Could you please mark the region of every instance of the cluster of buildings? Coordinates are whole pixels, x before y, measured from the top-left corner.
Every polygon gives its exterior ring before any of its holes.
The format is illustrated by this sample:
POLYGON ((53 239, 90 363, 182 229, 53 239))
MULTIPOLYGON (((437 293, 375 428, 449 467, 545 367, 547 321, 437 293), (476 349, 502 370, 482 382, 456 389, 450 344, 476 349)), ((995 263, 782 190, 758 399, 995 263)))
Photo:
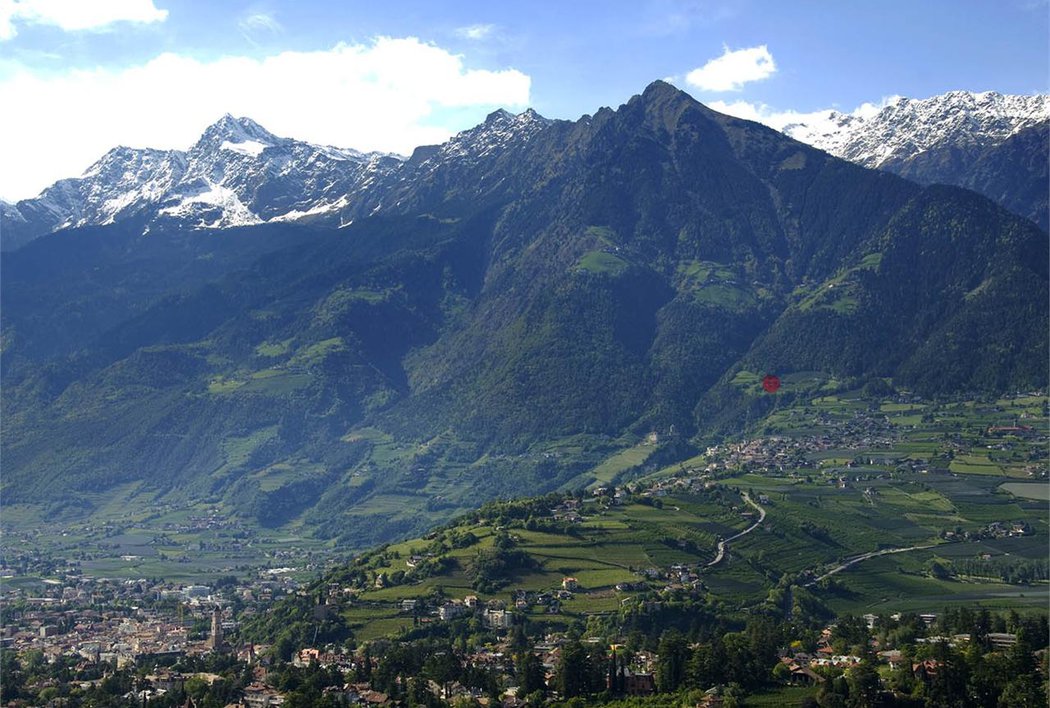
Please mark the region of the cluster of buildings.
POLYGON ((119 667, 134 664, 137 658, 144 656, 179 655, 206 650, 205 642, 193 642, 189 640, 186 626, 153 611, 140 610, 129 616, 125 612, 85 609, 56 612, 33 608, 22 613, 15 623, 5 623, 0 640, 5 647, 20 652, 39 650, 50 662, 62 656, 78 656, 90 663, 105 662, 114 663, 119 667))
POLYGON ((418 617, 425 614, 429 618, 435 618, 441 621, 448 621, 473 614, 477 614, 485 625, 494 629, 508 629, 513 625, 514 613, 502 600, 495 599, 482 602, 476 595, 469 595, 464 598, 445 599, 435 603, 420 599, 403 599, 398 602, 400 612, 418 617))
MULTIPOLYGON (((862 657, 852 654, 839 652, 832 645, 833 626, 823 629, 816 651, 811 653, 801 651, 787 652, 779 660, 785 668, 781 673, 790 684, 809 685, 823 683, 826 679, 820 670, 829 668, 848 669, 861 663, 862 657)), ((906 659, 907 655, 898 648, 880 646, 873 638, 869 644, 878 661, 893 670, 909 668, 916 677, 927 679, 935 674, 940 665, 935 659, 906 659)), ((971 634, 954 634, 950 636, 931 635, 915 639, 917 645, 928 645, 944 643, 956 648, 967 644, 971 641, 971 634)), ((990 633, 986 636, 994 651, 1006 651, 1017 642, 1017 635, 1010 633, 990 633)), ((935 620, 936 614, 920 615, 928 626, 935 620)), ((874 621, 874 615, 865 615, 870 627, 874 621)), ((899 620, 899 615, 893 615, 899 620)))
POLYGON ((68 576, 62 581, 49 581, 29 589, 7 586, 0 601, 5 609, 0 635, 0 645, 18 652, 39 651, 48 660, 64 657, 79 657, 86 662, 106 662, 121 667, 132 665, 147 657, 172 657, 204 653, 223 647, 223 637, 235 628, 234 604, 244 613, 251 614, 257 610, 252 603, 264 603, 296 591, 298 585, 290 579, 281 580, 268 576, 218 590, 202 585, 180 586, 146 580, 95 579, 79 576, 68 576))

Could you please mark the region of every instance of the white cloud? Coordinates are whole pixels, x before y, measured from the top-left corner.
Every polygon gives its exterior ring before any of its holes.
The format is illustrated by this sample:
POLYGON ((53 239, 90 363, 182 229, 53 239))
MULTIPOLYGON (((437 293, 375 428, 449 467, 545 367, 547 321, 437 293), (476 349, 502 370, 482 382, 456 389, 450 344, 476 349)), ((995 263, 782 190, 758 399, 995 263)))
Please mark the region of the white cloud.
POLYGON ((13 23, 14 11, 14 4, 13 0, 0 0, 0 41, 5 41, 14 37, 17 33, 13 23))
POLYGON ((494 25, 490 24, 476 24, 458 28, 455 30, 456 36, 476 41, 488 38, 496 29, 494 25))
POLYGON ((241 30, 243 34, 250 34, 262 31, 268 32, 272 34, 278 34, 283 31, 283 27, 272 15, 262 12, 252 12, 241 18, 238 22, 238 26, 241 30))
POLYGON ((833 107, 806 112, 791 110, 776 110, 765 104, 739 100, 731 102, 713 101, 705 104, 713 110, 729 115, 762 123, 778 130, 797 124, 804 124, 812 126, 821 125, 833 116, 848 116, 865 120, 871 118, 883 108, 899 99, 899 96, 884 97, 879 103, 866 102, 851 111, 845 112, 833 107))
POLYGON ((686 83, 704 91, 721 92, 740 90, 744 84, 765 79, 776 72, 776 66, 773 58, 766 45, 736 50, 731 50, 726 46, 722 55, 709 61, 703 66, 689 72, 686 76, 686 83))
POLYGON ((830 109, 807 112, 802 112, 790 110, 778 111, 765 104, 740 100, 729 102, 719 100, 705 103, 708 107, 721 113, 765 124, 776 129, 781 130, 788 125, 801 122, 812 122, 823 118, 835 109, 830 109))
POLYGON ((148 23, 162 22, 168 17, 168 11, 156 7, 153 0, 0 0, 0 40, 12 39, 17 33, 16 23, 51 25, 66 31, 100 30, 118 22, 148 23))
POLYGON ((839 133, 843 123, 856 120, 863 121, 870 119, 884 107, 899 100, 899 96, 884 97, 879 103, 866 102, 851 111, 846 112, 831 107, 814 111, 806 112, 791 110, 776 110, 765 104, 739 100, 731 102, 715 101, 706 104, 712 109, 721 113, 761 123, 780 131, 786 131, 793 137, 804 142, 811 143, 820 139, 845 134, 839 133))
MULTIPOLYGON (((145 64, 118 71, 99 69, 73 71, 57 77, 17 69, 0 78, 0 96, 18 96, 19 110, 0 111, 0 152, 4 157, 4 169, 0 171, 0 196, 8 200, 31 196, 58 178, 75 176, 115 145, 183 149, 195 142, 206 126, 226 112, 251 117, 275 134, 335 146, 408 153, 417 145, 439 143, 467 125, 442 124, 441 109, 476 109, 476 121, 497 106, 524 107, 529 101, 530 77, 512 68, 496 71, 466 69, 462 57, 414 38, 378 38, 366 45, 340 44, 327 51, 286 52, 261 59, 234 56, 207 62, 173 54, 162 54, 145 64)), ((458 110, 459 121, 471 111, 458 110)))

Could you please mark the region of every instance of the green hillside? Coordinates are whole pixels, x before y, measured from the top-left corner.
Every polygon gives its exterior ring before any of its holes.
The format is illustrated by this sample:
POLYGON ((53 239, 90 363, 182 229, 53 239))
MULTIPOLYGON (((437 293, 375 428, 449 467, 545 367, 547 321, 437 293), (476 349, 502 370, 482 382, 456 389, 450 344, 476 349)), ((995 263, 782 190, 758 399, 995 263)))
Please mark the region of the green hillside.
POLYGON ((492 503, 424 537, 378 548, 314 584, 315 591, 327 591, 355 637, 365 639, 411 631, 434 621, 440 606, 477 596, 480 607, 493 600, 531 622, 563 628, 598 617, 625 631, 664 604, 738 619, 756 611, 780 617, 938 611, 951 604, 999 609, 1045 608, 1050 595, 1050 568, 1045 556, 1050 520, 1045 503, 1033 497, 1046 491, 1045 464, 1046 398, 1023 396, 991 401, 936 404, 907 399, 874 404, 857 394, 817 397, 771 413, 753 438, 710 448, 705 454, 662 468, 633 482, 565 495, 492 503), (719 539, 729 539, 723 560, 714 564, 719 539), (732 537, 757 523, 759 506, 766 518, 745 536, 732 537), (574 578, 579 586, 566 593, 565 578, 574 578), (414 609, 404 610, 404 600, 416 600, 414 609))
MULTIPOLYGON (((492 499, 539 494, 630 477, 690 456, 768 414, 773 404, 745 381, 774 370, 788 382, 811 379, 833 391, 893 384, 930 397, 989 395, 1047 388, 1048 307, 1047 234, 965 189, 918 185, 832 158, 762 126, 715 113, 662 81, 624 105, 577 121, 545 122, 535 135, 501 135, 501 150, 468 155, 420 152, 383 202, 394 206, 340 229, 309 229, 277 224, 209 233, 136 231, 134 223, 56 233, 3 257, 2 267, 2 497, 44 520, 93 517, 106 507, 106 491, 135 485, 134 513, 162 505, 216 505, 261 528, 284 528, 356 549, 416 535, 492 499)), ((784 389, 784 399, 803 396, 797 387, 784 389)))

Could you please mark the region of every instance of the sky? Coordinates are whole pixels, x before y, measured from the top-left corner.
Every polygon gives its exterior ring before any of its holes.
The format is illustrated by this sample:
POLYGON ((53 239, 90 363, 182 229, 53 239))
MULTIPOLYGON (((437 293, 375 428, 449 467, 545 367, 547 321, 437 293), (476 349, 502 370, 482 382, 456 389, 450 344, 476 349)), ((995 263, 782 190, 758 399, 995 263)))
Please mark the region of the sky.
POLYGON ((669 81, 711 107, 778 126, 794 118, 831 109, 864 113, 895 96, 924 98, 955 89, 1027 94, 1048 92, 1050 9, 1047 0, 883 0, 876 2, 828 2, 824 0, 531 0, 519 3, 423 0, 0 0, 0 198, 9 201, 32 197, 57 179, 77 176, 115 145, 185 150, 223 113, 249 116, 277 135, 323 144, 409 154, 417 145, 439 143, 500 107, 516 112, 531 107, 549 118, 576 119, 603 106, 617 107, 657 78, 669 81))

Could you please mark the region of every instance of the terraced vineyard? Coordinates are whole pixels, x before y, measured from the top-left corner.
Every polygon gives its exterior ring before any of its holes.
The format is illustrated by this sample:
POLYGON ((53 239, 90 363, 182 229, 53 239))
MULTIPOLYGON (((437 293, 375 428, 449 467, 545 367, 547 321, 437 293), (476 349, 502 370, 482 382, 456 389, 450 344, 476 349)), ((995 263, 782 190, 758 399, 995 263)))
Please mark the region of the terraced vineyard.
POLYGON ((947 604, 1045 607, 1048 595, 1046 582, 1047 508, 1039 499, 1049 488, 1046 476, 1047 432, 1046 397, 1018 396, 989 401, 935 403, 903 398, 875 405, 856 393, 819 397, 772 413, 756 427, 761 441, 743 453, 721 452, 728 468, 721 482, 749 488, 770 499, 767 527, 735 544, 737 573, 748 576, 742 565, 761 570, 733 587, 756 598, 762 593, 764 574, 828 568, 831 563, 877 550, 937 544, 935 548, 872 558, 839 573, 823 596, 835 611, 887 612, 916 609, 935 610, 947 604), (989 577, 978 580, 950 577, 954 560, 979 558, 991 570, 1007 561, 1038 566, 1043 582, 1031 587, 1005 586, 989 577), (933 564, 948 569, 949 578, 930 575, 933 564))
POLYGON ((1038 396, 939 404, 901 399, 874 403, 857 393, 815 397, 773 412, 742 440, 712 447, 703 454, 637 477, 639 466, 625 467, 626 458, 643 464, 648 456, 643 445, 615 455, 598 467, 586 492, 490 505, 426 537, 380 548, 326 579, 343 593, 345 617, 359 638, 369 638, 412 629, 442 606, 476 596, 480 607, 493 600, 533 621, 562 626, 592 616, 624 615, 663 596, 685 593, 696 601, 734 613, 761 606, 790 614, 801 596, 827 613, 937 611, 951 604, 1039 612, 1048 602, 1046 546, 1050 521, 1045 503, 1046 399, 1038 396), (725 560, 710 568, 718 542, 752 525, 759 516, 742 496, 758 501, 767 517, 751 534, 729 541, 725 560), (955 469, 957 460, 980 460, 981 470, 955 469), (418 600, 412 612, 402 609, 404 600, 418 600), (571 577, 579 587, 564 588, 571 577))
MULTIPOLYGON (((364 636, 378 636, 413 625, 413 615, 400 613, 400 599, 433 597, 499 599, 513 608, 517 589, 537 595, 559 591, 563 577, 576 577, 582 589, 557 603, 558 613, 532 602, 521 612, 535 619, 563 623, 629 608, 639 597, 674 585, 670 566, 682 566, 699 581, 694 591, 707 602, 737 609, 773 602, 789 612, 791 599, 776 592, 778 587, 802 586, 844 562, 873 551, 936 544, 934 548, 872 558, 855 564, 808 590, 831 612, 938 610, 947 604, 1024 608, 1045 607, 1047 600, 1046 397, 1034 396, 942 403, 896 398, 872 402, 858 393, 828 393, 837 382, 789 374, 782 390, 790 394, 737 440, 710 447, 701 454, 658 468, 654 462, 666 454, 663 440, 616 447, 563 488, 580 491, 578 510, 533 512, 533 529, 526 518, 482 518, 472 511, 442 531, 362 555, 353 605, 346 608, 348 621, 364 636), (532 562, 507 574, 499 588, 479 592, 471 574, 479 554, 490 553, 499 534, 507 534, 532 562), (718 542, 751 525, 758 518, 739 494, 747 491, 768 512, 764 523, 747 536, 729 542, 725 560, 708 569, 718 542), (452 530, 475 537, 472 544, 442 549, 439 539, 452 530), (410 572, 411 556, 435 554, 426 573, 410 572), (398 581, 376 589, 377 574, 398 581), (620 583, 639 584, 635 590, 615 590, 620 583)), ((294 566, 303 579, 354 551, 310 536, 298 521, 267 531, 240 520, 216 527, 207 520, 223 514, 218 504, 177 508, 158 504, 153 512, 127 516, 123 499, 145 492, 131 485, 90 520, 51 525, 52 535, 25 535, 25 542, 56 558, 81 557, 85 573, 113 577, 207 577, 270 564, 294 566)), ((403 496, 377 494, 363 513, 410 521, 403 496)), ((309 477, 310 467, 273 466, 257 473, 266 488, 309 477)), ((367 431, 374 456, 405 454, 378 431, 367 431)), ((428 487, 399 493, 425 495, 436 509, 441 493, 428 487)), ((571 440, 545 454, 572 454, 571 440)), ((464 467, 463 475, 477 478, 482 472, 464 467)), ((368 476, 350 481, 367 489, 368 476)), ((762 394, 746 374, 737 377, 762 394)))
POLYGON ((653 496, 637 496, 620 502, 609 496, 559 499, 555 512, 509 522, 504 513, 514 513, 515 503, 487 507, 481 515, 426 537, 389 546, 360 558, 350 575, 359 589, 346 616, 359 637, 367 638, 414 626, 413 613, 400 611, 402 600, 427 599, 433 608, 445 600, 477 596, 482 603, 495 599, 513 608, 517 599, 527 595, 534 600, 519 609, 533 620, 551 620, 562 623, 597 613, 613 613, 640 591, 662 587, 672 565, 684 568, 696 578, 697 568, 713 558, 716 539, 743 529, 747 522, 739 495, 726 490, 707 495, 664 496, 653 506, 653 496), (479 590, 479 568, 484 558, 497 556, 501 544, 526 555, 528 562, 500 572, 490 591, 479 590), (571 592, 562 590, 566 578, 574 578, 577 584, 571 592), (560 522, 556 517, 579 520, 560 522))

